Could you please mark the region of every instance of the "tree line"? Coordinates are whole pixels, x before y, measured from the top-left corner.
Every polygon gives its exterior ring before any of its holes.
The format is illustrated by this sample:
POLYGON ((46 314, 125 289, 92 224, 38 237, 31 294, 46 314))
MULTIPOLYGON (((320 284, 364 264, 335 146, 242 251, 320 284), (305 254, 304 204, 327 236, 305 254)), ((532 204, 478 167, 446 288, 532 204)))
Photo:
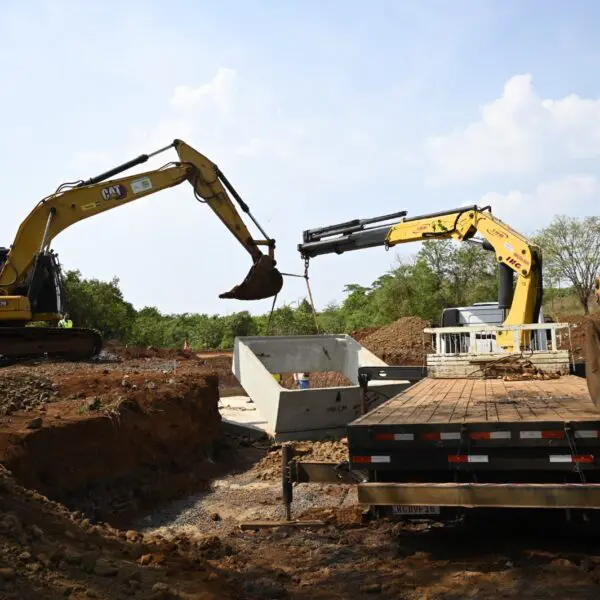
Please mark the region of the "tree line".
MULTIPOLYGON (((403 316, 417 316, 438 324, 443 308, 496 300, 498 279, 494 253, 485 250, 477 243, 456 243, 449 240, 425 241, 419 252, 410 258, 399 261, 367 287, 353 283, 345 285, 343 301, 330 303, 314 315, 306 298, 295 305, 287 304, 275 308, 272 313, 256 316, 244 311, 223 316, 203 313, 163 314, 155 307, 147 307, 137 310, 124 297, 116 277, 109 282, 84 278, 79 271, 66 271, 64 279, 67 308, 76 326, 96 328, 107 338, 133 345, 167 347, 181 347, 184 340, 197 349, 232 348, 235 336, 313 334, 318 332, 335 333, 349 333, 362 328, 386 325, 403 316)), ((596 274, 600 272, 600 220, 596 218, 576 219, 558 216, 550 225, 531 239, 542 247, 547 299, 567 294, 577 297, 583 312, 588 313, 596 274)))

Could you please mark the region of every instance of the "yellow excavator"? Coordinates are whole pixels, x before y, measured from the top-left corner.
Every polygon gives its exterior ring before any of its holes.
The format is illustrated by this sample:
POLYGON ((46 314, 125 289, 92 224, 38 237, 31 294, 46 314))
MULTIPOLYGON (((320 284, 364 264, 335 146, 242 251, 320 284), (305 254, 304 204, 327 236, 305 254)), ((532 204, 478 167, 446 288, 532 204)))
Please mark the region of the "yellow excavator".
POLYGON ((101 335, 94 330, 82 328, 32 327, 26 325, 44 321, 55 325, 65 310, 61 270, 57 255, 50 248, 50 243, 60 232, 77 222, 187 181, 192 185, 195 198, 202 203, 206 203, 251 256, 253 265, 244 281, 218 297, 243 300, 257 300, 274 296, 282 289, 283 278, 276 266, 274 255, 275 240, 268 237, 245 203, 218 167, 214 163, 181 140, 174 140, 171 144, 150 154, 144 154, 91 179, 62 184, 55 193, 40 201, 22 223, 10 248, 0 248, 0 355, 6 359, 17 359, 44 356, 82 360, 98 354, 102 347, 101 335), (162 168, 117 179, 110 178, 145 162, 170 148, 175 148, 180 160, 166 164, 162 168), (228 194, 233 197, 242 211, 248 215, 265 239, 254 240, 228 194), (260 246, 268 248, 265 255, 260 246))
MULTIPOLYGON (((360 219, 326 227, 303 231, 303 242, 297 248, 305 260, 324 254, 337 253, 379 246, 392 247, 404 243, 437 239, 453 239, 461 241, 474 241, 474 235, 478 233, 484 238, 481 242, 483 248, 495 252, 499 270, 499 307, 505 311, 504 325, 514 325, 536 323, 539 317, 542 301, 543 286, 542 281, 542 255, 540 249, 493 215, 490 207, 469 206, 450 210, 407 218, 405 211, 368 219, 360 219), (385 225, 380 224, 391 219, 396 222, 385 225), (515 272, 517 276, 516 286, 514 280, 515 272)), ((515 347, 512 332, 499 332, 497 336, 498 345, 510 351, 515 347)), ((526 333, 522 331, 520 343, 522 347, 526 333)))

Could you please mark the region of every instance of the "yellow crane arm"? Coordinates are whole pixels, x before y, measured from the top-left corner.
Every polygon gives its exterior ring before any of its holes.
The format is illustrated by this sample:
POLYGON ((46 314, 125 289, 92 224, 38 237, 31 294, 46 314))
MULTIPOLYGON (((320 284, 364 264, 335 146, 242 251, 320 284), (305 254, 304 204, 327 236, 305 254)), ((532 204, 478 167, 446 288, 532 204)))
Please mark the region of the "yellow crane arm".
POLYGON ((77 222, 177 185, 187 180, 193 187, 196 198, 207 204, 252 257, 254 265, 244 282, 227 293, 221 294, 221 298, 257 299, 276 295, 282 286, 282 276, 275 268, 274 251, 275 242, 267 236, 250 212, 248 207, 214 163, 181 140, 175 140, 172 144, 149 155, 143 155, 85 182, 64 185, 54 194, 44 199, 34 208, 21 225, 0 272, 0 296, 6 296, 23 287, 35 274, 35 263, 38 256, 47 251, 52 240, 62 231, 77 222), (151 157, 172 147, 175 148, 181 160, 160 169, 112 180, 108 178, 146 161, 151 157), (228 188, 242 210, 249 215, 264 236, 265 240, 254 240, 227 193, 228 188), (264 256, 260 249, 260 245, 268 246, 268 256, 264 256))
POLYGON ((391 226, 384 244, 389 247, 408 242, 423 241, 430 239, 455 239, 461 241, 472 239, 477 232, 488 242, 487 249, 493 249, 498 263, 509 268, 518 275, 512 303, 504 321, 504 325, 517 325, 535 322, 539 314, 538 298, 541 281, 541 252, 539 248, 528 243, 524 237, 492 214, 489 210, 472 207, 454 212, 406 220, 391 226))
MULTIPOLYGON (((494 251, 500 268, 500 295, 509 300, 510 309, 504 320, 504 325, 517 325, 537 322, 541 306, 542 292, 542 261, 541 250, 527 241, 524 237, 492 214, 489 207, 470 206, 432 214, 406 218, 406 211, 399 212, 370 219, 359 219, 335 225, 303 231, 303 242, 297 248, 305 260, 322 254, 337 253, 379 246, 391 247, 404 243, 437 239, 455 239, 461 241, 471 240, 478 232, 484 239, 483 248, 494 251), (514 293, 512 275, 513 271, 518 275, 514 293), (395 220, 393 224, 381 225, 384 221, 395 220)), ((498 341, 505 347, 513 346, 507 331, 498 335, 498 341)))

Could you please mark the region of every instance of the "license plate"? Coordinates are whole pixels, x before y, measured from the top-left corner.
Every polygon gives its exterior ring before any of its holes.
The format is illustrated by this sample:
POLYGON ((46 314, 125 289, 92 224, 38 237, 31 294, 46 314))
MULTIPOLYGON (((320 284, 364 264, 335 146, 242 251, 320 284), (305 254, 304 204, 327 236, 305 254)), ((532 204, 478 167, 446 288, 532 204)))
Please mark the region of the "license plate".
POLYGON ((393 514, 398 515, 440 515, 440 506, 432 506, 420 505, 416 506, 402 505, 396 505, 392 507, 393 514))

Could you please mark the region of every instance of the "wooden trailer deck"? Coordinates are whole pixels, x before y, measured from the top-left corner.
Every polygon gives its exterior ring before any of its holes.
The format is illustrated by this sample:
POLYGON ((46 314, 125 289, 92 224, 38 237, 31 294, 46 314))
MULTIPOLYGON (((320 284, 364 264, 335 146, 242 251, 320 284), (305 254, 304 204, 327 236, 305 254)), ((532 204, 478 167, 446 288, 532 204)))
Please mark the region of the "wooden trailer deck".
POLYGON ((590 398, 585 379, 569 375, 553 380, 506 381, 499 379, 443 379, 425 378, 369 413, 353 421, 351 425, 366 426, 408 424, 451 424, 485 422, 565 421, 600 421, 600 413, 590 398))

